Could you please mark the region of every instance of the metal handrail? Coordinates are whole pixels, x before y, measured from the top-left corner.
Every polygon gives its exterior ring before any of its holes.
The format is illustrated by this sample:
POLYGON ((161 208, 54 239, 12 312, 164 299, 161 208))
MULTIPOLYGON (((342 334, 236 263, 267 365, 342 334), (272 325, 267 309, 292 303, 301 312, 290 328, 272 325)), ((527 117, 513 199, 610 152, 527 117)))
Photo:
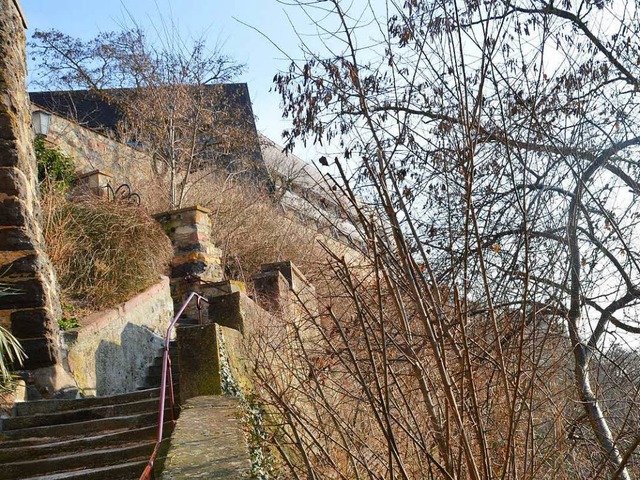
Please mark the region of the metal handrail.
POLYGON ((191 301, 195 298, 198 310, 202 308, 202 301, 209 303, 207 299, 195 292, 191 292, 189 296, 171 322, 167 329, 165 340, 163 356, 160 393, 158 424, 158 433, 154 450, 139 480, 148 480, 152 478, 153 466, 159 452, 163 438, 164 414, 167 383, 167 377, 169 377, 170 409, 172 424, 176 422, 174 411, 175 401, 171 368, 171 361, 169 349, 171 334, 175 325, 191 301))

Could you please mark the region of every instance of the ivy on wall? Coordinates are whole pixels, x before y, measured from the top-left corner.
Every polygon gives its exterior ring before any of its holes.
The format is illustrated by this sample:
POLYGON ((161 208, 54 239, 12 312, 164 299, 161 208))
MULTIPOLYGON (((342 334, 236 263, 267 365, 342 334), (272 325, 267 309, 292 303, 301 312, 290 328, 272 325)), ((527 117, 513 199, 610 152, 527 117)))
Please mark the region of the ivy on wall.
POLYGON ((73 181, 75 173, 75 169, 73 161, 71 157, 63 152, 57 147, 48 145, 43 135, 37 135, 34 141, 34 147, 36 156, 38 172, 38 180, 41 184, 54 185, 62 189, 70 187, 73 181))

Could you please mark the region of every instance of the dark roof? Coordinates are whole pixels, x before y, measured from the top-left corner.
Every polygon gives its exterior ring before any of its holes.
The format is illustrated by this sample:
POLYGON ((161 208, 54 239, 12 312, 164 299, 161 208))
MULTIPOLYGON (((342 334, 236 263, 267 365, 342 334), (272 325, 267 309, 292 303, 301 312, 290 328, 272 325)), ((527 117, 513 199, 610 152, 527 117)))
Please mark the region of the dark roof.
MULTIPOLYGON (((70 90, 63 91, 29 92, 31 102, 55 114, 71 119, 88 128, 99 130, 110 130, 115 131, 118 122, 123 118, 116 104, 109 104, 102 95, 90 90, 70 90)), ((211 84, 209 88, 223 88, 225 93, 224 97, 238 107, 244 117, 242 120, 255 126, 249 91, 246 83, 211 84)), ((109 96, 117 98, 119 92, 126 92, 130 89, 111 89, 104 92, 109 96)))
MULTIPOLYGON (((32 103, 57 115, 70 119, 87 128, 105 133, 115 133, 118 122, 122 119, 123 115, 116 104, 110 104, 98 93, 88 90, 29 92, 30 98, 32 103)), ((238 113, 242 118, 237 119, 248 129, 244 154, 252 160, 254 164, 251 169, 256 177, 261 177, 269 183, 268 188, 273 188, 262 156, 248 88, 246 83, 211 84, 210 88, 223 88, 225 93, 224 99, 237 108, 238 113)), ((129 89, 111 89, 106 92, 111 98, 117 98, 119 92, 125 92, 129 89)))
POLYGON ((116 105, 109 104, 97 93, 87 90, 69 91, 30 92, 29 95, 32 103, 55 114, 75 121, 88 128, 101 131, 108 130, 115 131, 115 127, 122 117, 116 105))

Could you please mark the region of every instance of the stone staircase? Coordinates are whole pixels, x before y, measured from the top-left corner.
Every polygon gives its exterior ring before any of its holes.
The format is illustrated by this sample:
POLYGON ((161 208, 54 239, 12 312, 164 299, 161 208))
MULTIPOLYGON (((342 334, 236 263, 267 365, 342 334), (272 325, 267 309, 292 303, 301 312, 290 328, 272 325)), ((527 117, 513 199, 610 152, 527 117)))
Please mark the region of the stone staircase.
MULTIPOLYGON (((158 354, 154 358, 151 364, 148 366, 143 385, 138 388, 138 390, 143 390, 151 388, 157 388, 161 386, 162 372, 163 350, 160 350, 158 354)), ((178 361, 177 346, 175 341, 172 341, 169 348, 171 360, 172 360, 172 377, 174 385, 179 384, 179 376, 178 361)))
MULTIPOLYGON (((0 480, 112 479, 117 480, 137 480, 144 469, 155 446, 156 440, 163 352, 159 352, 147 370, 145 384, 136 392, 110 396, 75 399, 41 400, 15 403, 13 416, 2 419, 0 431, 0 480)), ((176 345, 173 341, 170 345, 170 352, 173 359, 172 371, 176 396, 178 379, 176 345)), ((165 447, 174 425, 168 420, 164 426, 165 447)), ((164 459, 160 457, 156 462, 156 470, 160 469, 164 459)), ((165 411, 165 419, 171 419, 168 407, 165 411)))
MULTIPOLYGON (((15 404, 12 416, 0 420, 0 480, 36 480, 81 479, 138 480, 154 450, 156 439, 163 354, 160 350, 147 369, 144 384, 135 392, 110 396, 75 399, 57 399, 28 401, 15 404)), ((175 396, 177 400, 179 377, 176 342, 170 342, 170 349, 175 396)), ((173 422, 167 421, 164 426, 164 447, 168 446, 168 439, 173 429, 173 422)), ((164 448, 155 463, 157 473, 161 470, 164 459, 164 448)), ((181 326, 197 324, 196 319, 186 318, 180 321, 181 326)), ((168 407, 165 411, 165 419, 171 419, 168 407)))
MULTIPOLYGON (((159 388, 112 396, 69 400, 42 400, 15 404, 15 416, 2 419, 2 430, 0 434, 0 480, 108 479, 119 480, 138 479, 154 449, 157 431, 159 388)), ((165 425, 165 438, 171 433, 173 425, 169 421, 165 425)), ((167 408, 166 419, 171 417, 167 408)))

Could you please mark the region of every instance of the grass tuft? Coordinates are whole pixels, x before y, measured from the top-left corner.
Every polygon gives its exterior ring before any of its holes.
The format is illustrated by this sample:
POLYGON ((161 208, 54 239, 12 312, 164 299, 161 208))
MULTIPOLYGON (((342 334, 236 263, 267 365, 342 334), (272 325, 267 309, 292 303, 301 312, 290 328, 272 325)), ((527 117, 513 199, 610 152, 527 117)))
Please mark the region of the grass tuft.
POLYGON ((45 195, 45 238, 49 255, 56 269, 63 296, 63 301, 72 304, 76 308, 94 311, 110 307, 127 300, 133 295, 151 286, 165 270, 172 256, 172 250, 170 242, 156 221, 140 206, 122 202, 106 202, 92 195, 71 202, 62 192, 50 191, 45 195))

